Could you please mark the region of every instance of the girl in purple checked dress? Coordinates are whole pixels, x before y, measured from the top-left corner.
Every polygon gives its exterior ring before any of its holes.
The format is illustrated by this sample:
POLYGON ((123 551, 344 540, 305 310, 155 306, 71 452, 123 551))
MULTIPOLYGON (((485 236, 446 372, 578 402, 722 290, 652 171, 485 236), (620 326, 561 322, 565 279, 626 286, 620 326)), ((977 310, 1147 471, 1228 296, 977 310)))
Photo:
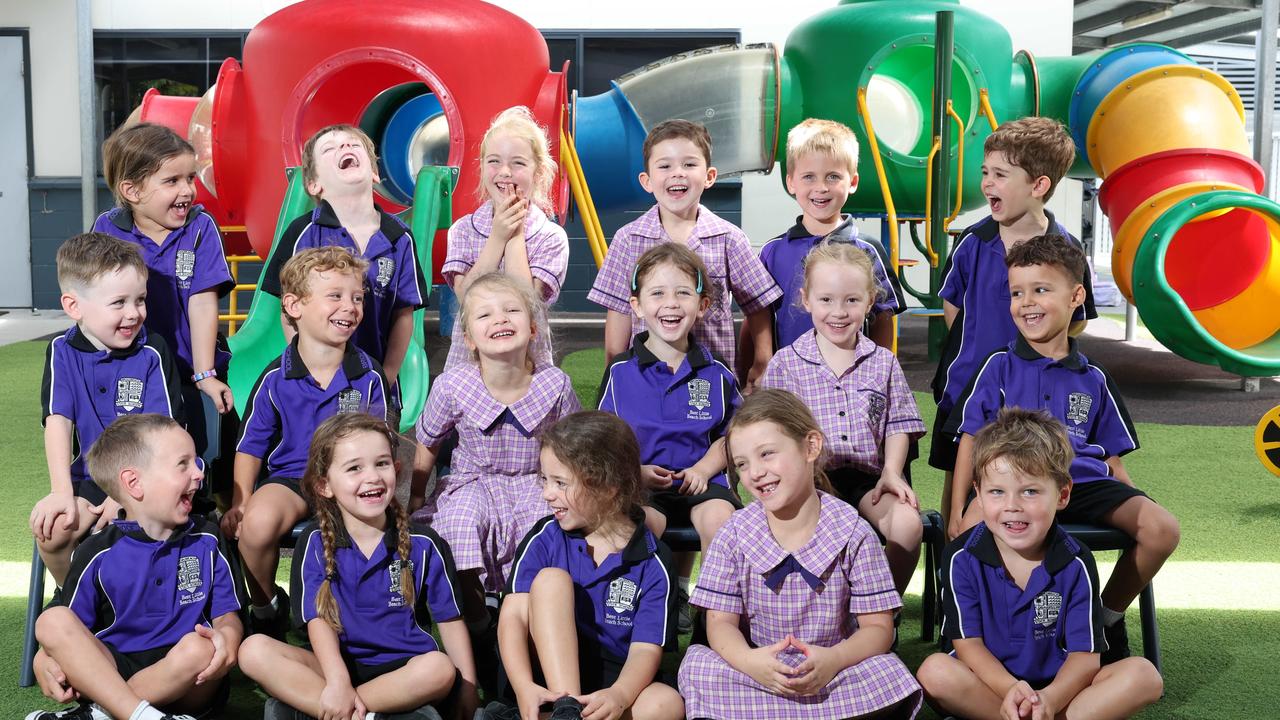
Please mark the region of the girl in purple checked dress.
POLYGON ((882 548, 873 530, 852 507, 832 495, 821 465, 825 439, 812 414, 795 395, 770 388, 751 395, 732 420, 726 434, 731 466, 757 501, 732 516, 712 541, 690 602, 706 610, 709 646, 690 645, 678 673, 688 718, 723 719, 764 716, 773 720, 833 720, 855 717, 914 717, 921 704, 921 689, 900 659, 889 651, 893 638, 893 611, 901 606, 882 548))

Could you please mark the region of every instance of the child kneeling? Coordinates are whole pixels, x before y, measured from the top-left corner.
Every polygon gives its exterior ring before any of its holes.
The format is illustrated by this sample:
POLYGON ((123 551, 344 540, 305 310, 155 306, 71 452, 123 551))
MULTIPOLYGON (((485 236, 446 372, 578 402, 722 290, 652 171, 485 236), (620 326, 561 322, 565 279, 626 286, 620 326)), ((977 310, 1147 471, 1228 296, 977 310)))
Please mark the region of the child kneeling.
POLYGON ((79 699, 80 706, 59 712, 32 712, 26 720, 156 720, 188 718, 161 709, 201 713, 226 698, 226 675, 235 662, 243 630, 238 614, 242 606, 242 586, 236 561, 215 524, 190 514, 193 499, 203 480, 190 435, 175 421, 160 414, 122 416, 103 431, 87 454, 88 469, 95 482, 123 508, 125 515, 77 546, 58 606, 46 610, 36 623, 36 635, 42 646, 33 664, 43 694, 60 703, 79 699))
POLYGON ((930 655, 917 672, 930 702, 941 712, 972 718, 1052 718, 1057 717, 1128 718, 1160 697, 1163 687, 1161 676, 1147 659, 1133 656, 1100 668, 1100 653, 1106 648, 1096 568, 1090 551, 1055 523, 1056 513, 1067 506, 1072 489, 1070 466, 1074 453, 1063 426, 1043 412, 1013 408, 1001 410, 996 420, 979 431, 974 439, 973 462, 982 521, 947 545, 942 562, 943 634, 954 643, 954 653, 930 655))

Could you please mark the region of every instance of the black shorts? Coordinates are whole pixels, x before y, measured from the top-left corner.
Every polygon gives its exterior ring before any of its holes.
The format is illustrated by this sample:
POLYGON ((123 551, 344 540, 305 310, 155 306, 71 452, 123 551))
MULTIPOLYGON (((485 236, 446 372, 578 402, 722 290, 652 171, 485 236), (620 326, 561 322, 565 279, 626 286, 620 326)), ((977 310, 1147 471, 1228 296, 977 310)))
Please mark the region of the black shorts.
POLYGON ((1060 522, 1098 525, 1105 525, 1103 517, 1130 499, 1136 497, 1149 497, 1146 493, 1118 480, 1097 480, 1085 483, 1073 485, 1068 505, 1057 516, 1060 522))
POLYGON ((696 495, 685 495, 674 489, 664 489, 656 490, 651 493, 648 505, 666 517, 669 526, 687 526, 691 524, 691 512, 693 508, 702 503, 712 500, 725 500, 736 510, 742 508, 741 500, 733 491, 726 487, 715 483, 709 483, 705 491, 696 495))
POLYGON ((945 412, 939 409, 936 415, 931 435, 931 444, 929 458, 929 465, 945 472, 954 472, 958 446, 958 435, 944 431, 951 412, 945 412))
POLYGON ((77 498, 84 498, 91 504, 96 506, 101 504, 107 499, 107 495, 96 483, 91 480, 72 482, 73 496, 77 498))
POLYGON ((260 489, 268 485, 280 485, 285 487, 293 492, 305 501, 306 499, 301 490, 301 479, 288 477, 276 476, 269 476, 259 481, 256 486, 255 490, 260 489))
MULTIPOLYGON (((168 645, 142 651, 127 653, 119 651, 109 643, 105 643, 113 658, 118 674, 127 681, 143 670, 156 664, 165 658, 175 645, 168 645)), ((219 686, 206 707, 190 709, 196 714, 201 715, 218 710, 225 706, 229 697, 231 672, 221 677, 219 686)))
POLYGON ((353 687, 358 687, 381 676, 405 667, 412 658, 408 657, 380 664, 367 665, 361 663, 344 653, 343 656, 350 678, 353 687))
POLYGON ((878 476, 850 467, 827 469, 826 474, 833 487, 837 496, 856 509, 863 498, 872 491, 879 480, 878 476))

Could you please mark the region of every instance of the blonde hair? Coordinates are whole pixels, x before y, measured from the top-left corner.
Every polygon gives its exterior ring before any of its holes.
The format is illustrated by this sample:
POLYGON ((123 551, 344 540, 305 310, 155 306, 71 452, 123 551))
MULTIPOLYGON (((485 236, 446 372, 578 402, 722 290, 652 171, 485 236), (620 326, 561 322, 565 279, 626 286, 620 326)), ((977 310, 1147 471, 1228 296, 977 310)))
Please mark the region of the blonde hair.
POLYGON ((184 430, 177 422, 168 416, 151 413, 121 416, 108 425, 90 448, 86 456, 87 469, 95 484, 118 503, 122 500, 117 482, 120 472, 127 468, 145 468, 150 462, 152 455, 152 439, 155 434, 171 429, 184 430))
MULTIPOLYGON (((307 466, 301 485, 303 495, 315 511, 323 545, 325 578, 316 592, 316 614, 338 632, 342 631, 339 607, 333 596, 332 583, 338 579, 336 557, 338 530, 345 528, 339 505, 333 497, 325 497, 320 492, 326 483, 337 443, 360 433, 373 433, 385 439, 394 459, 400 438, 385 422, 365 413, 339 413, 326 420, 316 429, 309 449, 307 466)), ((412 542, 407 512, 392 493, 388 521, 393 519, 397 533, 397 551, 400 561, 400 592, 406 606, 411 608, 415 601, 414 570, 412 562, 412 542)))
POLYGON ((103 143, 102 154, 104 178, 118 205, 124 207, 130 205, 119 190, 121 184, 127 182, 140 186, 152 175, 159 171, 164 162, 171 158, 186 154, 195 155, 194 147, 170 128, 152 123, 140 123, 118 127, 103 143))
POLYGON ((1006 122, 989 135, 984 143, 984 154, 1000 152, 1011 165, 1021 168, 1028 173, 1032 182, 1042 176, 1049 178, 1050 185, 1042 200, 1046 203, 1051 197, 1058 184, 1068 171, 1075 159, 1075 147, 1073 139, 1060 122, 1051 118, 1032 116, 1006 122))
POLYGON ((823 262, 854 267, 862 271, 867 279, 867 291, 871 294, 873 302, 884 300, 885 290, 877 280, 871 258, 865 250, 848 242, 829 241, 821 243, 812 249, 805 258, 803 264, 803 284, 801 296, 807 294, 812 280, 811 276, 814 267, 823 262))
MULTIPOLYGON (((502 272, 489 272, 475 279, 468 287, 462 298, 458 315, 458 320, 462 325, 464 337, 470 337, 470 322, 475 309, 470 299, 477 288, 493 293, 505 292, 511 294, 519 300, 529 317, 533 333, 531 341, 543 332, 546 324, 545 307, 534 295, 529 287, 502 272)), ((479 359, 478 351, 473 350, 470 358, 477 363, 479 359)), ((532 351, 528 358, 532 362, 532 351)))
POLYGON ((819 154, 826 155, 845 164, 851 176, 856 175, 859 155, 859 146, 855 133, 844 124, 830 120, 811 118, 803 121, 791 129, 787 134, 786 155, 788 174, 792 173, 795 165, 801 156, 819 154))
POLYGON ((61 292, 68 293, 89 289, 104 276, 127 268, 134 269, 145 281, 148 276, 148 269, 137 245, 101 232, 88 232, 71 237, 60 246, 56 253, 57 276, 61 292))
MULTIPOLYGON (((526 106, 515 106, 498 113, 483 137, 480 145, 479 162, 483 165, 490 142, 498 136, 505 135, 527 142, 530 147, 534 164, 533 183, 530 201, 549 215, 551 214, 550 193, 557 170, 557 165, 549 150, 548 134, 536 120, 532 112, 526 106)), ((482 171, 477 178, 476 195, 481 205, 489 199, 484 184, 484 177, 482 171)))
POLYGON ((1071 483, 1070 466, 1075 454, 1063 424, 1043 410, 1031 410, 1014 407, 1007 407, 1000 410, 995 420, 979 430, 974 437, 973 460, 975 485, 980 486, 988 468, 998 459, 1004 459, 1015 470, 1023 475, 1052 479, 1060 490, 1071 483))
MULTIPOLYGON (((824 437, 823 431, 810 410, 801 399, 789 391, 772 388, 758 389, 748 397, 732 418, 725 432, 725 452, 728 471, 737 483, 738 477, 730 449, 732 433, 745 426, 766 422, 774 424, 784 435, 801 446, 814 431, 824 437)), ((831 494, 835 492, 824 470, 829 453, 826 442, 814 464, 814 483, 816 488, 831 494)))
MULTIPOLYGON (((317 179, 317 164, 315 154, 315 147, 324 135, 335 132, 346 132, 359 140, 364 147, 375 169, 378 158, 372 139, 360 128, 350 124, 342 123, 327 126, 315 133, 305 142, 302 152, 302 168, 304 188, 307 188, 317 179)), ((308 195, 319 200, 320 195, 312 193, 307 189, 308 195)))

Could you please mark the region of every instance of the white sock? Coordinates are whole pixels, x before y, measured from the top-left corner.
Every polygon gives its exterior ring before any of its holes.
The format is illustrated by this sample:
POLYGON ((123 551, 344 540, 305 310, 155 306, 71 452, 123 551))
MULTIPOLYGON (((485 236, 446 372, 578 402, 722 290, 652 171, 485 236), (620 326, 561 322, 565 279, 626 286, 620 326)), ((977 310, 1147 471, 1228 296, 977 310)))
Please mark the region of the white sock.
POLYGON ((1123 612, 1112 610, 1104 606, 1102 609, 1102 615, 1105 627, 1111 627, 1124 618, 1125 616, 1123 612))
POLYGON ((164 720, 165 714, 158 709, 152 706, 145 700, 138 705, 130 716, 129 720, 164 720))
POLYGON ((690 578, 686 577, 682 577, 678 578, 678 587, 687 594, 689 589, 690 582, 690 578))
POLYGON ((268 604, 264 605, 260 605, 252 604, 250 609, 253 616, 259 619, 270 619, 276 616, 279 610, 279 604, 280 602, 278 594, 273 593, 272 597, 268 604))
POLYGON ((96 703, 92 703, 89 707, 93 720, 112 720, 111 716, 101 706, 96 703))
POLYGON ((367 712, 365 718, 365 720, 376 720, 376 714, 373 712, 367 712))

